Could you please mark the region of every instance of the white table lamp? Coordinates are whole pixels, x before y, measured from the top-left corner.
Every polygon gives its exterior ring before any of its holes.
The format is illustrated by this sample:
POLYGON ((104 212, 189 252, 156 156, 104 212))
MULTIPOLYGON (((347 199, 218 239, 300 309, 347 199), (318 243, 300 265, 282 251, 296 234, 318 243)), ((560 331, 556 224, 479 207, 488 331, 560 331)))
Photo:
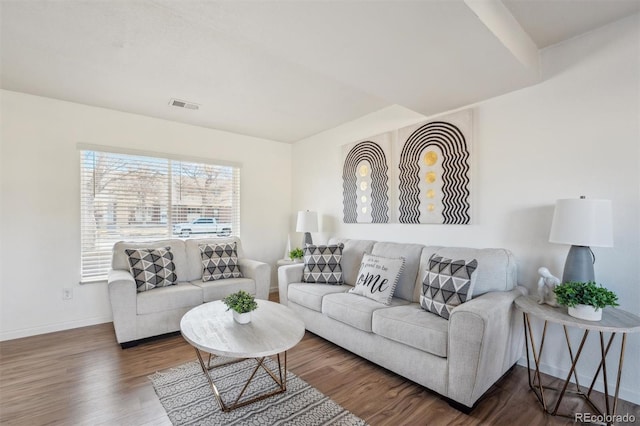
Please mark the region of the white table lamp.
POLYGON ((318 219, 317 212, 311 211, 299 211, 297 217, 296 232, 304 232, 303 246, 307 244, 312 244, 312 238, 310 232, 318 232, 318 219))
POLYGON ((576 281, 583 282, 595 281, 594 269, 595 257, 589 246, 608 247, 613 247, 612 205, 610 200, 594 199, 587 199, 583 195, 578 199, 557 199, 549 239, 551 243, 571 244, 565 263, 562 282, 576 281))

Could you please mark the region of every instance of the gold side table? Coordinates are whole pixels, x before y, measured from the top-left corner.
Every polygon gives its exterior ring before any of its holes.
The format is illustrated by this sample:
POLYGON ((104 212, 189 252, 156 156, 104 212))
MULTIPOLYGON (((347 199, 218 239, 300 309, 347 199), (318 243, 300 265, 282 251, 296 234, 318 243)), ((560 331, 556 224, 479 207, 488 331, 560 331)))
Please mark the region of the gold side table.
POLYGON ((619 309, 609 307, 604 309, 601 321, 585 321, 568 315, 566 307, 552 307, 545 304, 539 305, 535 296, 521 296, 515 300, 515 304, 523 313, 529 386, 547 414, 556 415, 573 418, 574 416, 557 412, 566 393, 576 394, 585 399, 596 413, 606 419, 607 424, 613 424, 617 407, 627 333, 640 332, 640 317, 619 309), (549 322, 562 325, 572 365, 561 389, 543 385, 541 380, 540 361, 549 322), (583 350, 588 336, 591 331, 599 333, 601 361, 586 393, 581 390, 576 369, 578 361, 583 350), (617 334, 621 335, 616 385, 612 402, 608 384, 606 358, 617 334), (603 377, 605 401, 605 412, 596 406, 591 396, 595 383, 601 372, 603 377), (539 347, 536 346, 530 320, 531 316, 543 320, 544 324, 539 347), (584 330, 578 349, 574 352, 569 339, 568 326, 584 330), (560 392, 554 405, 545 392, 545 389, 560 392), (572 375, 575 381, 576 392, 568 390, 569 385, 572 375), (529 346, 531 346, 531 351, 535 368, 533 372, 530 360, 529 346), (605 340, 605 333, 610 333, 609 337, 605 340))

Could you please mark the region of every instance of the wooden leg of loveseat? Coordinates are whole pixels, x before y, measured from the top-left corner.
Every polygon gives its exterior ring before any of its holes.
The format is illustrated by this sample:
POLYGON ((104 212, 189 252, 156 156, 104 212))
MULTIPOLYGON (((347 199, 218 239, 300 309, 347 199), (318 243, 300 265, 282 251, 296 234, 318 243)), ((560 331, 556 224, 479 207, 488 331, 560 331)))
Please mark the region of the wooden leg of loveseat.
POLYGON ((124 342, 120 344, 120 345, 123 350, 126 349, 137 346, 139 343, 139 341, 137 340, 133 340, 135 341, 124 342))
POLYGON ((475 408, 475 403, 473 407, 469 407, 465 405, 455 401, 447 398, 447 401, 450 406, 455 409, 467 415, 469 415, 474 408, 475 408))

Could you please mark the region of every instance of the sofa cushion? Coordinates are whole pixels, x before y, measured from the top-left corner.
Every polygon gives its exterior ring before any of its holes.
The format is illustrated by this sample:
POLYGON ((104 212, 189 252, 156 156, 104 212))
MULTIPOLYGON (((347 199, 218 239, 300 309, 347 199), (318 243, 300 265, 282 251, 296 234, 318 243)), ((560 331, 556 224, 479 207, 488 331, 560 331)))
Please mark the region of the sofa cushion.
POLYGON ((354 294, 361 295, 389 306, 405 263, 404 258, 389 258, 368 254, 364 254, 356 285, 349 292, 354 294))
POLYGON ((186 259, 186 270, 184 276, 179 276, 179 281, 197 281, 202 279, 203 271, 203 267, 200 248, 200 245, 207 244, 216 245, 214 244, 236 243, 236 250, 238 259, 242 259, 244 255, 240 239, 236 237, 230 237, 222 238, 214 237, 212 238, 191 238, 184 240, 184 247, 186 259))
POLYGON ((320 245, 307 244, 304 249, 304 257, 303 282, 339 285, 343 283, 341 264, 343 244, 339 243, 340 244, 320 245))
POLYGON ((322 312, 322 300, 325 295, 335 293, 341 293, 346 292, 353 287, 346 285, 342 285, 320 284, 310 285, 303 283, 296 283, 288 285, 288 300, 300 305, 318 312, 322 312))
MULTIPOLYGON (((387 308, 387 306, 368 298, 358 295, 350 293, 335 293, 325 295, 322 300, 322 313, 331 318, 366 332, 372 333, 372 316, 374 311, 387 308)), ((398 306, 410 303, 402 299, 393 298, 389 306, 398 306)))
POLYGON ((478 264, 477 259, 467 260, 455 260, 433 255, 429 262, 429 268, 425 275, 422 286, 422 294, 420 298, 420 303, 423 309, 438 315, 448 320, 453 309, 463 303, 472 298, 473 291, 473 287, 475 283, 475 274, 478 264))
POLYGON ((181 282, 176 285, 154 289, 153 291, 138 293, 136 300, 137 305, 136 310, 138 315, 143 315, 153 313, 168 311, 176 309, 193 307, 203 303, 203 298, 202 289, 185 282, 181 282))
POLYGON ((228 278, 219 280, 205 282, 201 280, 192 281, 191 284, 197 287, 201 288, 204 303, 222 299, 230 294, 243 290, 253 295, 256 295, 256 288, 254 279, 244 278, 228 278))
POLYGON ((114 244, 112 259, 112 268, 116 270, 122 270, 130 272, 130 267, 127 254, 125 252, 126 249, 156 248, 161 248, 170 247, 173 257, 173 261, 175 265, 175 272, 177 276, 177 281, 187 281, 187 260, 184 241, 179 239, 168 239, 156 241, 138 242, 121 241, 114 244))
POLYGON ((203 267, 202 277, 202 281, 210 281, 231 278, 241 278, 242 274, 238 266, 237 248, 236 250, 237 242, 232 243, 212 244, 203 244, 199 245, 201 255, 201 259, 203 267))
POLYGON ((421 262, 419 278, 417 289, 419 294, 421 283, 428 268, 429 257, 433 254, 452 259, 463 259, 467 260, 476 259, 478 263, 473 291, 473 296, 476 297, 487 292, 494 291, 509 291, 516 287, 517 283, 517 269, 515 260, 511 252, 505 249, 486 248, 484 249, 449 247, 433 247, 427 246, 424 251, 421 258, 421 262))
POLYGON ((408 244, 385 242, 377 242, 372 249, 372 254, 385 257, 396 258, 401 257, 405 259, 404 270, 399 278, 398 284, 395 290, 394 297, 401 298, 411 302, 414 301, 416 284, 416 279, 420 264, 420 259, 424 246, 417 244, 408 244))
MULTIPOLYGON (((329 240, 329 244, 334 244, 343 243, 344 247, 342 251, 342 257, 341 264, 343 275, 343 279, 344 283, 349 285, 354 286, 356 281, 361 264, 363 254, 371 251, 375 242, 367 240, 353 240, 333 238, 329 240)), ((391 256, 395 258, 399 256, 391 256)))
POLYGON ((448 329, 448 321, 441 317, 424 311, 419 304, 413 303, 403 306, 391 307, 374 311, 372 322, 372 329, 374 333, 386 338, 438 356, 447 357, 448 329))
POLYGON ((175 265, 173 261, 173 255, 169 246, 162 248, 153 248, 125 249, 130 267, 130 272, 134 279, 136 284, 137 291, 141 292, 160 287, 170 286, 176 284, 177 278, 175 271, 175 265))

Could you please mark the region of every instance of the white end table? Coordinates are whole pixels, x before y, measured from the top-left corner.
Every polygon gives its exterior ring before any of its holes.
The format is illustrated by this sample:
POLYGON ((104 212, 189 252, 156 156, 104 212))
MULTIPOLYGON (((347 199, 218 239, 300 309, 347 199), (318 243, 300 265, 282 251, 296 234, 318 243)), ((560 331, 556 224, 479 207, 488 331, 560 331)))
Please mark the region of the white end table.
POLYGON ((251 322, 243 325, 234 321, 231 313, 222 301, 209 302, 194 308, 185 314, 181 321, 181 334, 194 348, 203 371, 222 410, 226 412, 286 391, 287 369, 287 351, 298 343, 305 334, 304 322, 292 311, 284 305, 264 300, 257 300, 258 308, 252 312, 251 322), (231 362, 238 362, 248 358, 254 358, 257 364, 240 393, 232 404, 226 405, 208 371, 229 363, 211 366, 211 359, 216 356, 240 358, 231 362), (277 389, 244 401, 239 401, 260 368, 264 369, 276 383, 277 389), (276 354, 278 363, 278 370, 275 374, 264 363, 265 358, 276 354), (208 363, 204 362, 201 351, 209 354, 208 363), (281 362, 280 354, 284 354, 284 366, 281 362))
POLYGON ((277 264, 277 268, 284 266, 302 263, 304 262, 301 260, 280 259, 279 259, 276 264, 277 264))
MULTIPOLYGON (((539 305, 535 296, 522 296, 515 299, 515 304, 523 313, 529 385, 547 413, 553 415, 559 415, 574 418, 574 416, 563 414, 558 414, 558 410, 564 396, 568 392, 581 396, 599 415, 609 419, 615 419, 622 371, 627 333, 640 332, 640 317, 619 309, 609 307, 604 309, 601 321, 585 321, 568 315, 566 307, 552 307, 545 304, 539 305), (571 367, 561 390, 541 384, 540 359, 544 345, 548 323, 562 324, 571 361, 571 367), (600 351, 601 361, 586 394, 581 390, 576 369, 577 364, 584 347, 587 337, 591 331, 599 333, 600 351), (610 401, 607 373, 606 357, 611 347, 616 334, 621 334, 620 351, 614 399, 610 401), (603 376, 605 400, 605 413, 590 398, 595 383, 601 371, 603 376), (545 321, 539 347, 536 347, 530 321, 530 315, 545 321), (575 355, 570 343, 567 327, 572 327, 584 330, 583 336, 575 355), (546 389, 560 392, 553 408, 544 391, 546 389), (572 375, 575 380, 576 391, 572 392, 567 390, 572 375), (532 372, 529 353, 530 344, 535 366, 532 380, 532 372), (609 341, 605 344, 605 333, 610 333, 609 341)), ((607 420, 607 425, 614 422, 607 420)))

